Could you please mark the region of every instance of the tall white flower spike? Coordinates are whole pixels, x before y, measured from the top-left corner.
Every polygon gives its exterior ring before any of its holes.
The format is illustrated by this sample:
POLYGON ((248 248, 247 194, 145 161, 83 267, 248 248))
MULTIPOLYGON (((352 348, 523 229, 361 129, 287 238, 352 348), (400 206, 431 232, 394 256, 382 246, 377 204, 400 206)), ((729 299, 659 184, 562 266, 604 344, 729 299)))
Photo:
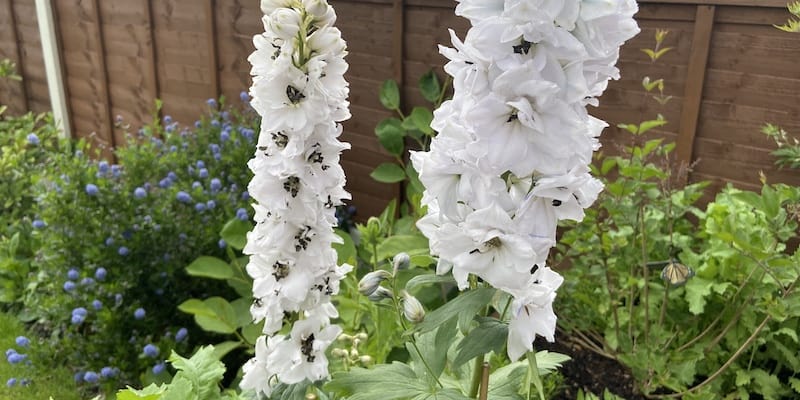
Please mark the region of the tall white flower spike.
POLYGON ((640 31, 633 17, 638 9, 635 0, 457 0, 456 14, 469 19, 472 25, 463 41, 450 31, 453 48, 440 46, 441 53, 450 60, 444 70, 453 77, 455 95, 435 112, 432 127, 440 132, 431 145, 431 152, 413 152, 411 159, 426 189, 422 200, 429 212, 417 225, 429 239, 432 253, 439 256, 438 273, 452 272, 461 289, 467 288, 469 274, 476 275, 491 285, 514 296, 507 351, 513 361, 530 351, 536 334, 554 341, 556 317, 551 306, 563 278, 545 265, 550 248, 555 245, 557 221, 564 219, 582 221, 584 210, 594 202, 603 185, 590 175, 588 167, 605 122, 589 115, 586 105, 596 105, 609 80, 620 78, 616 63, 621 45, 640 31))
POLYGON ((332 26, 337 16, 326 0, 261 0, 265 32, 254 37, 255 52, 248 58, 252 65, 251 105, 262 117, 261 130, 254 158, 248 164, 254 175, 248 190, 254 201, 256 227, 248 235, 244 252, 250 256, 247 271, 254 281, 251 313, 255 322, 264 321, 263 336, 257 340, 255 357, 246 363, 241 386, 268 396, 276 384, 319 380, 328 377, 328 362, 324 351, 342 330, 330 321, 339 315, 329 299, 339 291, 339 281, 353 268, 348 265, 337 266, 337 255, 330 244, 341 241, 333 232, 335 208, 350 196, 344 189, 345 175, 339 163, 341 151, 350 146, 337 140, 342 131, 340 122, 350 117, 347 98, 350 89, 343 76, 348 67, 344 59, 346 47, 339 30, 332 26), (286 315, 296 321, 287 335, 275 335, 283 328, 286 315))

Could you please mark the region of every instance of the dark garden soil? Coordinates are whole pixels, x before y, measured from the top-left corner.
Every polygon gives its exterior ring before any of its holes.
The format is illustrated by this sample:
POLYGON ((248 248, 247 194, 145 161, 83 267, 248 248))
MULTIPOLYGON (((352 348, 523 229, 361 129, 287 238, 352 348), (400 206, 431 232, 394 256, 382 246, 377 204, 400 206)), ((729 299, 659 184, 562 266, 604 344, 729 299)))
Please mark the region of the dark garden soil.
POLYGON ((548 350, 568 355, 573 359, 563 364, 559 371, 563 376, 563 390, 551 399, 556 400, 575 400, 580 388, 585 392, 591 392, 597 395, 602 399, 602 395, 605 389, 627 400, 642 400, 646 398, 637 392, 633 377, 626 367, 616 361, 597 354, 570 341, 566 334, 561 333, 554 344, 538 338, 534 345, 537 350, 548 350))

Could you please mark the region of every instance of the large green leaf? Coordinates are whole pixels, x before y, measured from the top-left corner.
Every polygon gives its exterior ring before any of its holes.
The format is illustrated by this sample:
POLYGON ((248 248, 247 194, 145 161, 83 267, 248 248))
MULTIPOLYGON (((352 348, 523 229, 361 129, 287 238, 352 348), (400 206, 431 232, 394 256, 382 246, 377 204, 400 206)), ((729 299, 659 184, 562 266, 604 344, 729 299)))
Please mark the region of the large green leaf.
POLYGON ((428 250, 428 239, 424 236, 420 234, 411 234, 409 235, 399 235, 391 236, 379 243, 377 247, 377 255, 379 260, 382 260, 392 258, 397 254, 401 252, 412 253, 416 253, 421 250, 427 252, 428 250))
POLYGON ((235 218, 228 221, 220 232, 222 239, 230 246, 238 250, 242 250, 246 243, 246 235, 253 227, 249 221, 243 221, 235 218))
POLYGON ((396 110, 400 108, 400 93, 398 85, 394 80, 386 80, 382 85, 380 90, 379 97, 380 101, 385 108, 392 110, 396 110))
POLYGON ((384 183, 395 183, 403 181, 406 177, 406 173, 398 164, 390 163, 382 163, 369 175, 377 181, 384 183))
POLYGON ((375 133, 382 146, 391 154, 397 156, 402 155, 405 147, 404 140, 406 131, 402 126, 402 122, 396 118, 388 118, 379 122, 375 129, 375 133))
POLYGON ((465 322, 471 321, 480 309, 490 302, 495 292, 494 288, 480 288, 464 292, 441 307, 427 314, 424 321, 415 327, 420 332, 426 332, 432 330, 458 316, 459 322, 459 326, 462 332, 469 328, 465 322))
POLYGON ((198 315, 214 316, 214 311, 209 308, 202 300, 196 299, 188 299, 179 305, 178 308, 181 311, 189 314, 198 315))
POLYGON ((479 325, 470 331, 457 346, 458 353, 453 361, 454 365, 458 366, 478 356, 493 351, 498 354, 501 353, 506 343, 508 332, 508 325, 494 318, 482 317, 478 319, 479 325))
POLYGON ((412 292, 418 287, 420 286, 438 284, 445 284, 443 283, 452 284, 456 282, 451 275, 444 275, 426 274, 418 275, 412 278, 407 282, 405 287, 407 291, 412 292))
POLYGON ((213 315, 201 314, 195 314, 195 320, 200 327, 208 331, 226 334, 230 334, 235 332, 238 326, 237 321, 237 316, 233 306, 224 299, 220 297, 213 297, 202 301, 213 313, 213 315))
POLYGON ((416 129, 428 135, 432 135, 434 132, 430 125, 432 121, 433 117, 432 113, 428 108, 422 107, 413 107, 411 114, 406 118, 411 121, 416 129))
POLYGON ((334 373, 332 379, 323 387, 327 391, 332 391, 341 396, 346 396, 350 400, 372 400, 376 399, 387 400, 396 400, 412 398, 427 391, 428 387, 427 383, 419 379, 414 372, 408 365, 398 362, 390 364, 380 364, 370 369, 354 368, 347 372, 334 373))
POLYGON ((187 273, 192 276, 203 277, 215 279, 228 279, 234 277, 234 269, 225 261, 215 257, 205 256, 201 256, 186 267, 187 273))

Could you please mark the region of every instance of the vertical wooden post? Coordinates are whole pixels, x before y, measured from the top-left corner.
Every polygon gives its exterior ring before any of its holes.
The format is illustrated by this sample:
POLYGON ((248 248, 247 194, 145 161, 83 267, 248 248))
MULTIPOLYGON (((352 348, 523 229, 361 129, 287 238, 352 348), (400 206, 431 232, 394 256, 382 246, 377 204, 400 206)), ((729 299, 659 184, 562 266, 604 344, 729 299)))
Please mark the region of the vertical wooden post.
POLYGON ((149 90, 155 100, 156 99, 160 98, 160 86, 157 65, 158 61, 156 42, 155 23, 152 2, 152 0, 143 0, 147 13, 147 27, 149 35, 149 72, 151 75, 150 86, 149 90))
POLYGON ((403 62, 404 56, 404 0, 393 0, 393 9, 392 52, 392 63, 393 79, 397 82, 401 89, 403 88, 404 72, 403 62))
POLYGON ((23 80, 19 82, 21 89, 21 94, 24 106, 23 112, 30 111, 30 104, 28 96, 25 75, 24 63, 22 57, 21 41, 19 41, 19 37, 16 20, 13 4, 13 0, 7 0, 7 10, 9 17, 10 28, 12 37, 11 38, 15 44, 16 58, 16 69, 19 76, 23 77, 23 80))
POLYGON ((218 55, 216 33, 215 0, 206 0, 206 18, 207 48, 209 52, 208 66, 211 80, 211 98, 218 98, 220 94, 218 55))
POLYGON ((50 0, 35 0, 37 23, 40 37, 48 91, 55 124, 61 124, 61 137, 69 138, 74 128, 69 110, 67 86, 65 80, 64 66, 62 61, 63 49, 59 33, 57 14, 50 0))
MULTIPOLYGON (((692 162, 692 156, 698 121, 703 95, 703 89, 714 23, 715 6, 699 5, 697 7, 691 53, 688 66, 687 77, 684 90, 684 98, 682 106, 679 129, 676 146, 676 156, 679 163, 688 167, 692 162)), ((679 184, 686 184, 688 180, 688 169, 686 173, 679 177, 679 184)))
MULTIPOLYGON (((111 106, 108 72, 106 60, 105 42, 103 33, 101 13, 99 5, 99 0, 93 0, 92 4, 94 13, 95 27, 95 35, 98 45, 97 54, 100 65, 100 92, 101 100, 104 105, 105 110, 106 124, 110 138, 109 137, 112 148, 116 148, 116 140, 115 136, 113 112, 111 106)), ((109 153, 113 158, 113 150, 109 153)))

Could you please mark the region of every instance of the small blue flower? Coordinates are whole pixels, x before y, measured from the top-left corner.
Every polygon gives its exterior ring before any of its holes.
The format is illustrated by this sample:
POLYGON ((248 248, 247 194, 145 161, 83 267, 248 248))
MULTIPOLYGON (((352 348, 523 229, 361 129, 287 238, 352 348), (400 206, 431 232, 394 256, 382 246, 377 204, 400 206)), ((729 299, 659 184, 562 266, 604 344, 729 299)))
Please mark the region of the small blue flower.
POLYGON ((109 168, 109 165, 107 161, 103 160, 98 163, 98 168, 99 172, 104 173, 108 172, 109 168))
POLYGON ((30 344, 30 340, 27 337, 23 336, 19 336, 15 338, 15 343, 19 346, 24 348, 28 348, 30 344))
POLYGON ((168 133, 172 133, 175 131, 176 127, 176 125, 174 124, 170 124, 165 127, 165 131, 168 133))
POLYGON ((160 362, 153 366, 152 370, 153 374, 157 375, 163 373, 166 367, 166 366, 164 362, 160 362))
POLYGON ((219 191, 222 187, 222 184, 219 178, 213 178, 210 183, 210 187, 213 192, 219 191))
POLYGON ((224 239, 220 239, 218 242, 218 247, 221 249, 225 249, 227 247, 227 243, 224 239))
POLYGON ((85 192, 90 196, 96 196, 99 192, 99 190, 97 186, 93 184, 87 184, 85 187, 85 192))
POLYGON ((36 134, 32 132, 27 135, 27 139, 28 143, 32 145, 37 146, 40 144, 40 140, 36 134))
POLYGON ((242 135, 243 136, 251 142, 254 137, 254 130, 247 128, 246 128, 241 131, 242 135))
POLYGON ((164 178, 159 181, 159 187, 163 189, 169 188, 173 183, 169 178, 164 178))
POLYGON ((202 126, 202 122, 198 120, 194 122, 196 123, 194 124, 195 128, 199 128, 198 129, 202 126))
POLYGON ((168 178, 173 182, 178 180, 178 177, 176 173, 171 171, 167 174, 167 178, 168 178))
POLYGON ((107 378, 106 379, 115 377, 117 374, 117 370, 111 367, 107 366, 101 369, 100 374, 103 378, 107 378))
POLYGON ((116 294, 115 295, 115 303, 116 305, 120 305, 122 303, 123 299, 123 295, 119 293, 118 293, 116 294))
POLYGON ((192 184, 192 189, 194 190, 198 189, 202 189, 202 183, 198 181, 194 181, 192 184))
POLYGON ((27 359, 27 355, 18 353, 14 353, 7 356, 7 361, 11 364, 18 364, 22 362, 26 359, 27 359))
POLYGON ((248 221, 249 219, 249 215, 246 209, 242 208, 238 208, 236 212, 236 218, 237 218, 242 221, 248 221))
POLYGON ((78 280, 80 275, 79 276, 79 272, 74 268, 71 268, 67 273, 67 278, 71 280, 78 280))
POLYGON ((95 284, 95 280, 90 277, 86 277, 82 279, 80 283, 83 286, 91 286, 95 284))
POLYGON ((100 267, 96 269, 95 274, 95 278, 99 281, 103 281, 106 279, 107 275, 107 271, 104 267, 100 267))
POLYGON ((96 299, 92 301, 92 306, 95 310, 99 310, 102 309, 103 303, 99 300, 96 299))
POLYGON ((68 292, 75 290, 76 286, 75 282, 67 280, 63 285, 63 289, 68 292))
POLYGON ((198 172, 198 176, 203 179, 207 178, 209 174, 208 170, 205 168, 200 168, 198 172))
POLYGON ((240 99, 241 101, 246 103, 250 101, 250 97, 248 93, 249 92, 243 91, 241 92, 240 93, 240 99))
POLYGON ((112 175, 116 178, 118 178, 120 176, 121 172, 121 166, 114 164, 116 165, 111 165, 111 169, 112 175))
POLYGON ((173 121, 172 117, 169 115, 167 115, 163 117, 164 124, 171 124, 173 121))
POLYGON ((114 239, 112 237, 108 237, 105 241, 105 245, 108 246, 110 246, 114 244, 114 239))
POLYGON ((159 352, 159 351, 158 347, 152 344, 148 344, 144 346, 143 351, 144 355, 148 357, 154 358, 158 356, 159 352))
POLYGON ((176 195, 176 199, 180 202, 185 203, 190 203, 192 200, 191 196, 187 193, 183 191, 179 191, 176 195))
POLYGON ((33 220, 32 223, 33 228, 38 229, 42 229, 46 227, 46 223, 44 221, 37 219, 35 220, 33 220))
POLYGON ((97 373, 93 371, 87 371, 83 376, 83 380, 88 383, 93 384, 97 383, 99 381, 99 377, 97 373))
POLYGON ((220 114, 224 121, 225 119, 226 121, 230 119, 230 113, 228 111, 224 111, 220 114))
POLYGON ((220 152, 220 147, 219 145, 215 143, 211 143, 210 145, 209 143, 209 148, 212 153, 216 155, 217 154, 220 152))
POLYGON ((213 98, 209 98, 206 102, 207 105, 212 108, 216 108, 217 106, 217 101, 213 98))
POLYGON ((180 241, 182 241, 182 242, 187 240, 188 236, 184 233, 180 233, 178 237, 179 237, 180 241))
POLYGON ((118 254, 121 256, 127 256, 130 252, 128 248, 124 246, 120 246, 118 249, 118 254))
POLYGON ((229 140, 230 138, 230 131, 228 130, 223 130, 220 134, 220 140, 221 142, 225 142, 229 140))
POLYGON ((72 317, 71 315, 71 323, 74 325, 79 325, 83 323, 85 321, 86 317, 85 315, 76 314, 73 313, 72 317))
POLYGON ((243 193, 242 191, 241 198, 242 200, 246 200, 245 201, 250 199, 250 196, 248 191, 244 191, 243 193))
POLYGON ((188 330, 185 328, 181 328, 176 332, 175 337, 176 342, 180 342, 184 340, 188 335, 188 330))
POLYGON ((170 151, 170 152, 174 153, 178 151, 178 150, 177 146, 173 145, 172 146, 171 145, 169 149, 170 151))
POLYGON ((141 199, 147 196, 147 191, 142 187, 137 187, 134 191, 134 197, 137 199, 141 199))
POLYGON ((195 210, 198 212, 202 212, 206 210, 206 204, 204 203, 196 203, 195 206, 195 210))
POLYGON ((14 387, 17 383, 17 379, 12 377, 13 378, 9 378, 6 383, 7 387, 12 388, 10 387, 14 387))
POLYGON ((79 383, 83 381, 83 378, 85 373, 83 372, 78 372, 74 374, 74 381, 79 383))
POLYGON ((198 160, 196 163, 196 168, 201 169, 206 167, 206 165, 203 160, 198 160))
POLYGON ((141 320, 145 318, 146 314, 145 310, 142 308, 137 308, 134 312, 134 318, 137 320, 141 320))
POLYGON ((209 209, 214 209, 216 206, 216 202, 213 200, 208 200, 206 203, 206 208, 209 209))
POLYGON ((30 385, 31 381, 31 380, 27 378, 24 378, 20 380, 20 385, 26 387, 30 385))

